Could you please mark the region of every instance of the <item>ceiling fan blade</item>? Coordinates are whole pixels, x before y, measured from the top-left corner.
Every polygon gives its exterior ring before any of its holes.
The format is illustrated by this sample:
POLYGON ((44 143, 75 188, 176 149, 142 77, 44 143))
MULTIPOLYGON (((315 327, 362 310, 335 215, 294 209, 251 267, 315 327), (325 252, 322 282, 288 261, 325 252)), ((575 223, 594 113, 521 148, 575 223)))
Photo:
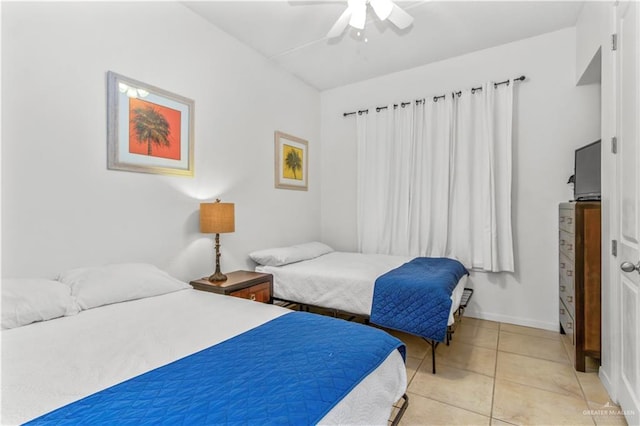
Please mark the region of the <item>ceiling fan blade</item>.
POLYGON ((351 18, 352 13, 351 8, 348 7, 342 14, 335 23, 329 31, 327 35, 328 38, 332 38, 339 37, 343 33, 347 26, 351 18))
POLYGON ((386 20, 390 15, 394 5, 391 0, 370 0, 369 4, 370 4, 378 18, 382 21, 386 20))
POLYGON ((400 29, 404 29, 408 27, 412 24, 414 18, 401 8, 394 4, 390 15, 389 16, 388 20, 392 22, 396 26, 400 29))

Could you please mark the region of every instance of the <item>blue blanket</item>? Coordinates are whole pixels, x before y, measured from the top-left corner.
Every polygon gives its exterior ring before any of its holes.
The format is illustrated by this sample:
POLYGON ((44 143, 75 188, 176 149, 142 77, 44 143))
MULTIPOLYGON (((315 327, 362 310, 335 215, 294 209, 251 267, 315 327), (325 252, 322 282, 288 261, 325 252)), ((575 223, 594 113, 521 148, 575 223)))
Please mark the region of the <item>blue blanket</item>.
POLYGON ((216 424, 315 424, 365 377, 379 366, 391 352, 397 349, 404 355, 404 347, 400 341, 378 329, 323 316, 293 311, 224 342, 106 389, 33 420, 30 424, 110 425, 171 424, 193 425, 216 424))
POLYGON ((468 272, 462 264, 456 260, 445 258, 422 258, 415 259, 379 277, 375 282, 372 311, 370 321, 381 326, 402 331, 439 342, 445 341, 448 320, 452 302, 451 298, 452 292, 460 279, 468 272))

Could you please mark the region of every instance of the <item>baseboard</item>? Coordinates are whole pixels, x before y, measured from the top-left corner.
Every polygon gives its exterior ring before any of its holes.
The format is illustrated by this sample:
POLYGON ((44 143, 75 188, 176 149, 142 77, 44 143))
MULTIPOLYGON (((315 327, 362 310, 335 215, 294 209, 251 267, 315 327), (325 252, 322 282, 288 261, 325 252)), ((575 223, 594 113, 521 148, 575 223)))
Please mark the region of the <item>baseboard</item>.
POLYGON ((612 401, 618 403, 617 396, 614 391, 614 387, 605 369, 601 366, 599 369, 598 374, 600 380, 612 401))
POLYGON ((559 322, 552 322, 540 321, 526 318, 509 316, 505 315, 483 312, 479 312, 470 307, 465 310, 464 316, 480 319, 506 323, 530 327, 558 332, 559 330, 559 322))

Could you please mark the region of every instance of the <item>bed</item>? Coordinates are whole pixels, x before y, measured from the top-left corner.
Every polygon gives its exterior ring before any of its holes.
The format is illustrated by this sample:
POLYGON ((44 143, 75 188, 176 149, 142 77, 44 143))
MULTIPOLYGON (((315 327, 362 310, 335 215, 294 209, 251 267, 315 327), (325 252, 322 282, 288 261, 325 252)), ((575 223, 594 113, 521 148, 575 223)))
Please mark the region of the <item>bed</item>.
MULTIPOLYGON (((472 294, 472 290, 465 288, 469 274, 458 261, 447 259, 431 259, 456 263, 460 273, 450 279, 455 282, 447 301, 451 306, 446 306, 447 318, 437 323, 430 331, 425 332, 408 323, 415 319, 406 315, 394 322, 376 320, 375 306, 379 279, 389 274, 396 273, 399 267, 418 261, 430 259, 388 255, 338 252, 323 243, 312 242, 289 247, 261 250, 250 254, 251 258, 259 264, 254 270, 273 274, 273 291, 275 299, 304 306, 314 306, 332 310, 336 313, 344 313, 362 317, 367 321, 422 337, 431 345, 433 356, 433 370, 435 374, 435 349, 438 343, 444 341, 448 344, 453 328, 456 313, 460 313, 472 294)), ((389 292, 401 294, 408 291, 398 284, 390 277, 389 292)), ((424 314, 416 321, 429 321, 429 315, 425 307, 424 314)), ((387 306, 387 300, 377 303, 387 306)))
MULTIPOLYGON (((333 335, 352 326, 361 327, 350 331, 361 337, 366 326, 289 310, 281 307, 194 290, 180 281, 157 292, 158 278, 141 278, 149 273, 131 273, 131 265, 126 265, 124 273, 79 274, 67 274, 61 278, 63 282, 42 280, 34 287, 40 297, 27 303, 40 306, 25 314, 24 303, 13 303, 22 296, 20 287, 29 287, 27 280, 3 280, 2 381, 2 424, 21 424, 35 419, 34 424, 53 422, 110 424, 116 414, 119 424, 139 424, 141 419, 153 423, 225 423, 256 423, 387 424, 394 403, 401 401, 406 409, 406 375, 401 344, 384 354, 388 348, 396 345, 385 332, 367 337, 369 342, 385 342, 387 349, 377 350, 377 358, 360 378, 347 382, 356 354, 341 346, 346 339, 320 339, 312 335, 327 326, 333 335), (290 393, 295 388, 292 377, 313 375, 317 383, 297 390, 287 398, 273 396, 279 400, 264 403, 286 383, 290 393), (315 408, 316 402, 301 408, 298 394, 312 389, 326 400, 339 395, 330 406, 323 400, 324 408, 315 408), (307 361, 293 362, 285 357, 299 357, 316 351, 328 363, 312 373, 307 361), (180 372, 181 386, 172 387, 154 382, 160 375, 168 376, 180 372), (323 351, 333 349, 346 352, 342 364, 331 364, 323 351), (138 391, 152 385, 165 394, 150 400, 138 391), (126 399, 104 402, 103 395, 117 390, 126 399), (113 297, 113 288, 127 280, 119 296, 113 297), (141 417, 125 417, 114 409, 126 405, 127 414, 141 417), (136 283, 143 282, 148 288, 141 291, 130 291, 136 283), (86 281, 98 281, 100 285, 86 290, 86 281), (197 407, 190 413, 185 410, 184 400, 197 407), (283 346, 287 349, 275 355, 273 351, 283 346), (138 400, 128 401, 126 395, 135 395, 138 400), (296 332, 287 332, 286 321, 296 332), (298 417, 305 411, 310 411, 309 417, 298 417), (195 382, 201 386, 188 393, 195 382), (273 358, 283 358, 281 367, 273 358), (253 378, 258 382, 238 384, 253 378), (207 407, 194 403, 202 399, 207 407), (199 363, 183 364, 197 358, 199 363), (104 290, 106 283, 111 284, 112 289, 104 290), (338 378, 336 372, 345 370, 338 378)), ((331 361, 337 354, 331 350, 331 361)))

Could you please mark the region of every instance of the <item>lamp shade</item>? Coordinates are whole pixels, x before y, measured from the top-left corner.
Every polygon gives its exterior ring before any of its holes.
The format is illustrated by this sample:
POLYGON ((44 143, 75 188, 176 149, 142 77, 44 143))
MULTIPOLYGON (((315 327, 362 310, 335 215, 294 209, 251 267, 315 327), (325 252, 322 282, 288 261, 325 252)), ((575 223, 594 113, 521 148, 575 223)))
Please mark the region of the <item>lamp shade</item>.
POLYGON ((200 232, 205 233, 229 233, 235 231, 234 203, 223 203, 217 202, 215 203, 200 203, 200 232))

